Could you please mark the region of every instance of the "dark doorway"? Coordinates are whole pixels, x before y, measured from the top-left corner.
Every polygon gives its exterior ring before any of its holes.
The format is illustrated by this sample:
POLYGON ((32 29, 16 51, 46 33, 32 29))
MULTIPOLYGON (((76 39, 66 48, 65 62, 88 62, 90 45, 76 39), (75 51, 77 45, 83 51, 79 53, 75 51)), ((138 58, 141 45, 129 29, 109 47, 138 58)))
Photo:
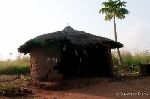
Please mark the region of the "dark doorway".
POLYGON ((150 64, 141 64, 140 69, 141 75, 144 76, 150 76, 150 64))
POLYGON ((62 61, 60 65, 59 66, 59 71, 66 77, 80 76, 87 77, 96 77, 98 76, 109 77, 111 76, 111 72, 110 63, 109 65, 110 60, 108 56, 110 53, 108 55, 108 49, 104 47, 92 48, 80 48, 76 49, 71 47, 66 47, 68 48, 64 51, 62 51, 62 61))

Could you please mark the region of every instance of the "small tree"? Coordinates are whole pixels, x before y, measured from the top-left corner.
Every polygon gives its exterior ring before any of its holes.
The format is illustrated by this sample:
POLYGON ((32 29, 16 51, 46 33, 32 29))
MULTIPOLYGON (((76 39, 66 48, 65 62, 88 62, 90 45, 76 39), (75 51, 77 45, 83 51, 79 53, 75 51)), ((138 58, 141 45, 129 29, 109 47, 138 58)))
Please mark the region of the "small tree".
MULTIPOLYGON (((114 33, 115 41, 117 42, 118 41, 117 37, 116 26, 116 18, 120 19, 124 19, 126 14, 129 14, 129 12, 126 8, 125 10, 126 4, 125 6, 126 2, 119 0, 109 0, 107 1, 102 3, 102 7, 99 12, 100 13, 105 14, 105 20, 107 21, 111 21, 113 18, 114 28, 114 33)), ((119 52, 119 48, 117 48, 117 51, 119 59, 120 64, 124 63, 123 62, 120 51, 119 52)))

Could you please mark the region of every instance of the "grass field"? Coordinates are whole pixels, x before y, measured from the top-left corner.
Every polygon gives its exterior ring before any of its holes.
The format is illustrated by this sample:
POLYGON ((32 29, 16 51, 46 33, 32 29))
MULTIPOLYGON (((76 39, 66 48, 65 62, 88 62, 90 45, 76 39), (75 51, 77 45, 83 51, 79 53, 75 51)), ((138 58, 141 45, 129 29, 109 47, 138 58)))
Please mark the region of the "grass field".
MULTIPOLYGON (((137 52, 131 53, 128 51, 122 51, 121 54, 122 54, 123 62, 124 64, 122 65, 129 66, 143 64, 149 64, 150 62, 150 52, 149 51, 137 52)), ((117 52, 112 52, 112 56, 114 65, 118 65, 118 59, 116 53, 117 52)))
POLYGON ((0 61, 0 74, 23 74, 30 73, 30 65, 29 67, 30 63, 29 57, 21 57, 23 58, 18 57, 16 58, 18 59, 14 60, 0 61))

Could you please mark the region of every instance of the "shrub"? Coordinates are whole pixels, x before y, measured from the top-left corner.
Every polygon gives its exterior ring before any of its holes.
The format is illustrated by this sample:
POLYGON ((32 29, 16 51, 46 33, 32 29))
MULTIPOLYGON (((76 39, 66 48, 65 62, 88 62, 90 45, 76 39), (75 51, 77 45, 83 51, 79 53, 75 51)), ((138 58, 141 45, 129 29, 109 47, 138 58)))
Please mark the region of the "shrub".
POLYGON ((149 64, 150 62, 150 55, 149 51, 137 52, 131 53, 128 51, 122 51, 121 54, 122 54, 123 64, 120 66, 118 63, 119 60, 118 60, 116 52, 112 52, 112 55, 113 63, 117 68, 117 70, 120 74, 124 72, 133 72, 137 73, 135 72, 140 72, 140 66, 139 68, 140 64, 149 64))
MULTIPOLYGON (((12 80, 8 82, 8 81, 1 82, 0 85, 0 95, 3 96, 20 96, 25 95, 33 92, 31 92, 31 91, 26 89, 25 87, 27 86, 27 79, 23 78, 17 78, 19 79, 12 80)), ((9 76, 2 75, 2 76, 5 80, 5 76, 6 78, 9 76)))

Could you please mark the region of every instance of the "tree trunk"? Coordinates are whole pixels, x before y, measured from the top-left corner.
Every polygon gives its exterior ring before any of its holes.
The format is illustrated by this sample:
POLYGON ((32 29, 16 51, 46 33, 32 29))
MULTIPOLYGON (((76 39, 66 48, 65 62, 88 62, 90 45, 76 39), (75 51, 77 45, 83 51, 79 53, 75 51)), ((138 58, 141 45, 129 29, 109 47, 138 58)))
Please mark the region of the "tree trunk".
MULTIPOLYGON (((120 65, 124 63, 123 62, 119 48, 117 48, 117 52, 119 60, 120 65)), ((114 34, 115 40, 117 43, 117 35, 116 28, 115 15, 114 18, 114 34)))

